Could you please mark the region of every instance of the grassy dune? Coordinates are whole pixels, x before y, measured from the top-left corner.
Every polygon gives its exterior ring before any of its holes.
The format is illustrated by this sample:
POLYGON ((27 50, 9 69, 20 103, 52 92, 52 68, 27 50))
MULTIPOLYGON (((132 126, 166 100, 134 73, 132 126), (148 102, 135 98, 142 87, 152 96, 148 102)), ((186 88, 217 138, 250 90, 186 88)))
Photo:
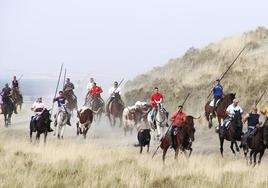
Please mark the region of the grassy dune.
POLYGON ((138 154, 138 150, 130 147, 115 147, 115 146, 99 144, 89 139, 85 141, 68 139, 60 142, 54 139, 50 140, 46 146, 42 144, 30 144, 26 138, 22 136, 16 136, 5 131, 1 131, 0 138, 0 187, 104 187, 199 187, 215 187, 219 188, 224 187, 268 187, 268 181, 267 160, 259 167, 254 168, 247 166, 245 160, 232 157, 227 157, 223 159, 218 155, 204 155, 194 154, 188 161, 184 155, 180 155, 178 161, 173 160, 173 152, 169 152, 168 158, 165 167, 162 163, 160 153, 155 159, 151 159, 152 153, 138 154))

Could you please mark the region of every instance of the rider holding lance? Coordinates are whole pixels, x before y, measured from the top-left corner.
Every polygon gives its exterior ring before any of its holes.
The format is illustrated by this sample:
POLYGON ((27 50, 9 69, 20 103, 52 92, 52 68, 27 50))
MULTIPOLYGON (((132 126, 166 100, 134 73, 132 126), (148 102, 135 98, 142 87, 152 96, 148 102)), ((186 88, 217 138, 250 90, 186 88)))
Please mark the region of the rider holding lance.
MULTIPOLYGON (((64 95, 63 91, 59 91, 59 96, 53 99, 53 102, 57 102, 58 106, 58 110, 56 115, 58 115, 58 114, 63 108, 66 111, 67 115, 67 125, 71 126, 70 120, 71 116, 67 108, 66 109, 66 104, 68 103, 67 99, 64 96, 64 95)), ((55 120, 54 124, 56 127, 57 123, 57 120, 55 120)))

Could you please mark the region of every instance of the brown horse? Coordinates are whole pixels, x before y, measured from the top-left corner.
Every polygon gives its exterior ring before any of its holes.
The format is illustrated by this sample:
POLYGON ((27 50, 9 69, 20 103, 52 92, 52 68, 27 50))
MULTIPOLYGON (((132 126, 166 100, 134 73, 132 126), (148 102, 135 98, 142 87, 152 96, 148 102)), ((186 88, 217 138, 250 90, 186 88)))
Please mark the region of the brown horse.
MULTIPOLYGON (((254 129, 252 139, 250 143, 246 143, 246 140, 244 140, 243 147, 244 153, 246 157, 247 155, 249 147, 251 149, 250 156, 250 162, 249 160, 250 166, 252 163, 252 157, 254 158, 254 162, 253 166, 257 165, 256 164, 256 159, 258 152, 259 154, 259 158, 258 163, 260 166, 261 160, 262 158, 266 148, 268 147, 268 122, 267 119, 265 124, 261 127, 257 127, 254 129)), ((242 139, 246 139, 245 137, 242 139)))
POLYGON ((241 111, 235 111, 234 117, 230 122, 230 123, 228 127, 224 127, 220 126, 219 134, 220 146, 220 151, 223 158, 223 148, 224 140, 227 140, 231 142, 231 146, 230 147, 234 155, 236 154, 234 149, 233 147, 234 143, 237 151, 238 152, 239 152, 239 148, 237 142, 237 141, 241 141, 242 131, 243 124, 242 123, 242 116, 240 112, 241 111))
MULTIPOLYGON (((188 143, 192 143, 193 142, 195 138, 194 137, 195 130, 194 125, 194 119, 199 119, 192 116, 187 116, 186 118, 186 122, 181 126, 178 128, 177 133, 175 136, 175 138, 173 146, 172 146, 175 152, 175 159, 177 159, 179 149, 183 149, 183 144, 185 140, 188 140, 188 143)), ((163 152, 162 159, 164 163, 165 161, 165 159, 166 153, 168 149, 172 144, 171 142, 170 144, 170 138, 169 140, 170 134, 169 136, 168 131, 163 138, 162 138, 160 146, 162 148, 163 152)))
MULTIPOLYGON (((216 116, 218 120, 219 126, 221 125, 221 120, 225 118, 226 116, 226 110, 229 105, 232 104, 232 103, 235 98, 236 93, 228 93, 230 94, 226 94, 218 103, 216 110, 216 116)), ((208 125, 210 129, 213 125, 212 120, 215 116, 213 112, 213 106, 210 106, 211 100, 207 102, 205 106, 205 115, 207 120, 209 124, 208 125)))
POLYGON ((78 108, 77 103, 77 99, 72 90, 67 90, 69 91, 64 91, 64 95, 66 98, 68 102, 66 105, 66 108, 70 110, 72 113, 75 108, 77 110, 78 108))
POLYGON ((116 123, 116 118, 119 118, 120 122, 120 128, 122 125, 122 116, 124 108, 124 106, 121 99, 120 95, 117 93, 115 93, 115 96, 110 103, 108 108, 109 112, 107 113, 108 115, 109 121, 111 126, 114 127, 116 123))
POLYGON ((14 106, 15 106, 11 99, 7 96, 2 96, 3 105, 2 103, 1 108, 1 109, 3 116, 4 114, 4 119, 5 127, 8 127, 9 124, 11 124, 11 118, 14 110, 14 106))

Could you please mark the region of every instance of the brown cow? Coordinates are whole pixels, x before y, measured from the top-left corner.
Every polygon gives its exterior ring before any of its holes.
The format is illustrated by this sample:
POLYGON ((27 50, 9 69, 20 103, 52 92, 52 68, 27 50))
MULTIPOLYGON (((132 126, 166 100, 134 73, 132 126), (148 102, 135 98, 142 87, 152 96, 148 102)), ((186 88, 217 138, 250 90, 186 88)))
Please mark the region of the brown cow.
POLYGON ((83 136, 86 140, 86 136, 87 132, 91 125, 93 120, 93 112, 90 108, 86 107, 83 107, 77 111, 78 122, 77 123, 77 135, 82 134, 83 134, 83 136))

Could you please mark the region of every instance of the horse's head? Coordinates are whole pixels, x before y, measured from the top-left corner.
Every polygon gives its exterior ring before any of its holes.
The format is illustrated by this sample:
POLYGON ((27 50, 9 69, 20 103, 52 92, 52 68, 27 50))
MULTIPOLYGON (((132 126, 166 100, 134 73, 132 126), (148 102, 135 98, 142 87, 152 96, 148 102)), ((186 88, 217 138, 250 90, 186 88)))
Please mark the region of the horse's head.
POLYGON ((233 120, 233 123, 234 121, 237 126, 242 126, 242 116, 240 110, 236 111, 233 112, 235 112, 233 120))
POLYGON ((44 122, 45 124, 50 125, 51 121, 52 122, 50 118, 51 117, 50 110, 44 109, 41 115, 42 118, 43 116, 44 122))
POLYGON ((164 112, 163 103, 161 102, 157 102, 157 107, 158 109, 161 113, 164 112))
POLYGON ((189 137, 190 137, 191 141, 194 141, 195 139, 194 135, 195 133, 194 121, 194 117, 192 116, 187 116, 186 119, 186 123, 185 127, 186 125, 186 130, 189 137))

